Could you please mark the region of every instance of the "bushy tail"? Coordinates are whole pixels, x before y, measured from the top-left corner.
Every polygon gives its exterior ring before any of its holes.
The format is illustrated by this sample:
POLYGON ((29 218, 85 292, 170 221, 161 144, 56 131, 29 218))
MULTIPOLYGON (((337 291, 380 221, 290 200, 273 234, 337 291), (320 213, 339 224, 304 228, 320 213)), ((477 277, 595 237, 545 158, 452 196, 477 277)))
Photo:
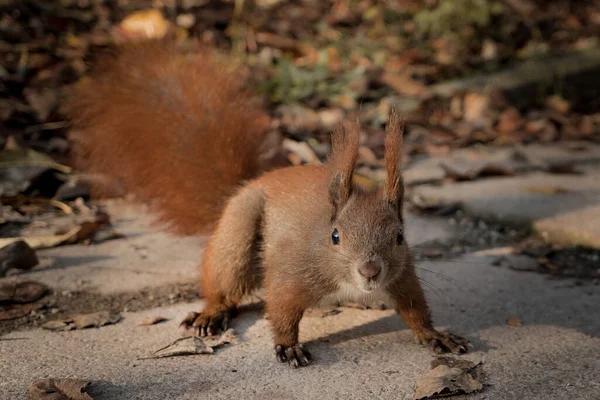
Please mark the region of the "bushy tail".
POLYGON ((163 221, 170 223, 174 231, 184 234, 202 233, 214 225, 227 199, 241 183, 270 168, 279 145, 279 136, 269 130, 270 118, 245 88, 243 75, 214 52, 204 49, 183 53, 173 41, 161 40, 125 45, 101 61, 90 74, 75 86, 64 108, 72 123, 71 139, 76 167, 117 180, 143 201, 153 201, 163 221))

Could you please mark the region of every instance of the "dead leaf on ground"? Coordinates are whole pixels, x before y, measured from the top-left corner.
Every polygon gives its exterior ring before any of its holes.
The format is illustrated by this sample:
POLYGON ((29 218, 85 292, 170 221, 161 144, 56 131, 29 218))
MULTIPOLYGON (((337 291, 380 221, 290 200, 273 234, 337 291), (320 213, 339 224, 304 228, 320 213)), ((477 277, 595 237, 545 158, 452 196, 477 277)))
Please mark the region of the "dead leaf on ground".
POLYGON ((0 248, 0 277, 4 277, 10 269, 28 270, 38 265, 39 260, 35 252, 25 241, 19 240, 0 248))
POLYGON ((467 360, 457 360, 445 357, 437 359, 432 362, 432 369, 423 377, 417 380, 416 385, 416 392, 412 400, 431 399, 475 392, 483 389, 483 385, 481 381, 483 377, 480 368, 481 364, 475 364, 467 360))
POLYGON ((158 10, 152 9, 135 12, 129 15, 121 21, 117 28, 117 33, 127 38, 134 39, 158 39, 164 37, 171 27, 171 24, 158 10))
POLYGON ((532 193, 546 195, 551 195, 569 193, 571 190, 557 186, 548 185, 546 186, 526 186, 521 188, 525 190, 532 193))
POLYGON ((397 73, 384 72, 381 77, 381 81, 398 93, 410 96, 425 96, 428 92, 428 88, 422 83, 412 78, 409 72, 397 73))
POLYGON ((490 98, 485 95, 477 93, 468 93, 463 100, 463 116, 466 121, 481 127, 489 126, 491 123, 491 118, 489 114, 490 98))
POLYGON ((31 383, 29 388, 28 399, 31 400, 94 400, 87 392, 92 382, 89 381, 73 379, 62 379, 46 378, 37 380, 31 383))
POLYGON ((429 198, 416 194, 410 197, 411 203, 420 213, 432 215, 438 215, 442 216, 451 214, 460 209, 460 202, 449 202, 437 199, 429 198))
POLYGON ((551 96, 546 99, 546 106, 551 109, 557 112, 562 114, 566 114, 570 109, 570 105, 568 101, 561 97, 556 95, 552 96, 551 96))
POLYGON ((202 338, 194 336, 190 336, 178 339, 166 346, 154 352, 150 359, 155 358, 162 358, 166 357, 190 355, 203 354, 213 354, 215 350, 226 344, 237 344, 237 335, 234 329, 229 329, 218 337, 208 337, 202 338))
POLYGON ((46 305, 42 302, 34 302, 36 303, 18 304, 14 304, 3 306, 0 305, 0 321, 5 321, 20 318, 29 315, 33 311, 43 308, 46 305))
POLYGON ((79 243, 94 239, 96 234, 100 228, 108 224, 108 222, 101 218, 97 218, 93 221, 85 221, 74 228, 63 234, 41 236, 19 237, 0 239, 0 246, 6 246, 14 242, 23 241, 33 249, 42 249, 56 247, 62 245, 79 243))
POLYGON ((513 169, 505 165, 500 164, 483 162, 478 165, 466 164, 468 165, 446 163, 442 162, 440 166, 446 173, 447 177, 456 181, 470 181, 480 177, 503 176, 514 176, 515 172, 513 169))
POLYGON ((95 328, 101 327, 106 325, 118 323, 121 319, 121 315, 117 313, 111 313, 107 311, 102 311, 94 313, 77 315, 73 317, 54 321, 50 321, 41 326, 42 328, 54 331, 66 331, 78 329, 95 328))
POLYGON ((521 128, 525 122, 518 110, 515 108, 510 108, 500 114, 498 122, 495 129, 502 133, 514 132, 521 128))
POLYGON ((514 316, 509 316, 507 320, 507 325, 515 327, 519 327, 523 326, 523 322, 521 320, 514 316))
MULTIPOLYGON (((320 162, 319 158, 316 155, 311 147, 305 142, 297 142, 293 140, 287 138, 283 140, 283 147, 287 150, 294 154, 300 159, 302 163, 314 163, 319 164, 320 162)), ((289 159, 292 163, 296 160, 293 159, 289 159)))
POLYGON ((0 287, 0 303, 30 303, 40 299, 47 293, 48 287, 40 283, 33 281, 23 281, 25 282, 11 283, 3 283, 0 287))
POLYGON ((160 316, 154 316, 156 317, 151 317, 144 320, 137 325, 140 326, 145 326, 154 325, 163 322, 168 321, 168 319, 164 317, 160 316))

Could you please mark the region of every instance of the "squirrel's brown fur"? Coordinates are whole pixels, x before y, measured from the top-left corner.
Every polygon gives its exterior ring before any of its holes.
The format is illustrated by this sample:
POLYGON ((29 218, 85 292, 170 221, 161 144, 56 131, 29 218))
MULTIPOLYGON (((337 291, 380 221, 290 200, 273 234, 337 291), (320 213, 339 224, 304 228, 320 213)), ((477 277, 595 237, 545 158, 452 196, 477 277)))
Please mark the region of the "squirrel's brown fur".
POLYGON ((229 65, 210 50, 202 49, 184 54, 173 41, 157 40, 125 45, 100 60, 91 73, 74 87, 65 105, 65 109, 72 122, 71 136, 76 167, 113 178, 144 200, 152 200, 163 218, 177 232, 188 234, 203 232, 215 223, 226 200, 243 181, 256 177, 262 171, 268 169, 278 138, 269 131, 270 119, 244 85, 244 80, 239 70, 229 65))
POLYGON ((404 235, 402 212, 403 190, 401 170, 402 128, 398 116, 393 112, 387 128, 385 156, 387 181, 380 189, 363 188, 352 180, 358 153, 360 128, 357 120, 350 129, 339 128, 332 137, 333 153, 325 165, 307 165, 277 169, 256 177, 270 162, 265 163, 264 150, 270 144, 267 133, 268 119, 243 91, 237 73, 226 71, 206 53, 183 57, 167 46, 154 42, 126 48, 78 87, 70 112, 78 129, 79 157, 85 166, 116 177, 145 198, 155 198, 162 213, 183 232, 194 233, 217 220, 201 263, 201 292, 208 302, 202 313, 192 313, 181 323, 187 327, 194 327, 200 335, 210 335, 226 328, 242 298, 263 286, 266 292, 266 311, 272 324, 277 359, 296 367, 310 363, 310 354, 299 342, 299 323, 306 309, 324 302, 384 300, 392 305, 421 342, 438 351, 464 352, 467 342, 454 334, 436 332, 404 235), (240 182, 255 177, 233 193, 240 182))

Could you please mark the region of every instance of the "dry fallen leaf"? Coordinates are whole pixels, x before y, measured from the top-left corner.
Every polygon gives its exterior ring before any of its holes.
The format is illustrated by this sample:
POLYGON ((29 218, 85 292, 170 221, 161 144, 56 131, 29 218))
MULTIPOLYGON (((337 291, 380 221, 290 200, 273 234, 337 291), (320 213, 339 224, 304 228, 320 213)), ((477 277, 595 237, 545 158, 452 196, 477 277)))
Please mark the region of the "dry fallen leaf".
POLYGON ((237 335, 233 329, 229 329, 218 337, 208 337, 202 338, 194 336, 190 336, 178 339, 166 346, 154 352, 152 357, 147 358, 159 358, 177 356, 203 354, 210 354, 214 353, 214 350, 221 347, 225 344, 237 344, 237 335))
POLYGON ((15 319, 23 317, 29 314, 33 311, 43 308, 46 305, 42 302, 38 302, 34 303, 20 304, 15 304, 4 306, 0 306, 0 321, 3 321, 15 319))
POLYGON ((167 318, 160 316, 154 316, 156 317, 151 317, 144 320, 137 325, 139 326, 145 326, 154 325, 168 320, 167 318))
POLYGON ((466 394, 478 391, 483 388, 483 384, 478 380, 480 375, 476 370, 479 366, 472 363, 466 360, 456 360, 450 359, 449 361, 443 360, 442 361, 436 360, 431 364, 433 368, 423 377, 417 380, 416 386, 416 392, 412 400, 430 399, 444 397, 461 394, 466 394))
POLYGON ((409 96, 420 96, 428 94, 428 88, 422 83, 412 78, 411 74, 407 72, 399 73, 384 72, 381 78, 382 82, 397 92, 409 96))
POLYGON ((25 282, 11 283, 3 283, 0 287, 0 303, 30 303, 40 299, 45 295, 48 290, 48 287, 40 283, 33 281, 23 281, 25 282))
POLYGON ((14 269, 29 270, 37 265, 39 261, 35 252, 25 241, 16 241, 0 248, 0 277, 5 276, 9 269, 14 269))
POLYGON ((319 158, 316 155, 311 147, 305 142, 298 142, 285 138, 282 144, 284 149, 285 149, 296 155, 304 163, 314 163, 319 164, 320 162, 319 158))
POLYGON ((94 400, 87 392, 91 384, 89 381, 72 379, 59 379, 48 378, 37 380, 31 383, 29 388, 28 399, 31 400, 94 400))
POLYGON ((551 109, 562 114, 566 114, 569 110, 570 109, 570 105, 568 101, 567 101, 561 97, 556 95, 555 95, 548 97, 546 100, 546 106, 551 109))
POLYGON ((93 239, 98 230, 106 224, 106 222, 101 220, 94 221, 86 221, 67 232, 63 234, 42 236, 18 237, 0 239, 0 247, 3 247, 15 242, 23 241, 33 249, 42 249, 55 247, 66 244, 73 244, 82 242, 93 239))
POLYGON ((438 165, 445 171, 447 177, 456 181, 464 181, 473 180, 480 177, 501 176, 511 176, 515 175, 515 171, 511 168, 505 165, 485 162, 473 165, 471 164, 464 165, 458 164, 451 164, 443 162, 438 165))
POLYGON ((121 320, 121 315, 116 313, 112 313, 104 311, 94 313, 77 315, 73 317, 60 320, 50 321, 41 326, 42 328, 55 331, 67 331, 77 329, 96 328, 111 324, 115 324, 121 320))
POLYGON ((170 28, 170 23, 158 10, 152 9, 134 12, 122 20, 118 27, 119 33, 126 37, 135 39, 137 38, 152 39, 156 39, 164 37, 170 28))
POLYGON ((486 126, 491 124, 491 119, 488 114, 489 114, 490 99, 486 95, 475 93, 468 93, 463 100, 463 113, 465 121, 472 123, 478 126, 486 126))
POLYGON ((507 325, 515 327, 519 327, 523 326, 523 322, 521 320, 514 316, 509 316, 507 320, 507 325))
POLYGON ((410 197, 410 202, 420 213, 434 215, 441 215, 439 216, 448 215, 460 209, 460 202, 447 202, 442 200, 431 198, 427 198, 418 194, 414 194, 414 195, 410 197))
POLYGON ((500 114, 496 130, 503 133, 512 132, 516 131, 522 127, 525 121, 524 120, 519 112, 516 108, 510 108, 500 114))

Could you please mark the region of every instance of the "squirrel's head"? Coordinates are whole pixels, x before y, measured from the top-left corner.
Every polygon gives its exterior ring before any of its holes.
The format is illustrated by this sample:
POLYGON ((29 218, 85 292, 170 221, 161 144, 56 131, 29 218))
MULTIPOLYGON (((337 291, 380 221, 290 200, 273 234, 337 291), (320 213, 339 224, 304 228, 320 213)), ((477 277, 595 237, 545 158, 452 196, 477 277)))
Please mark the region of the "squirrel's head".
POLYGON ((402 125, 396 113, 392 112, 387 128, 385 144, 385 158, 387 177, 385 184, 377 190, 368 190, 353 183, 353 173, 358 153, 360 128, 357 120, 351 129, 338 129, 332 137, 332 156, 328 163, 331 173, 329 188, 329 200, 332 206, 331 231, 329 246, 337 265, 346 271, 346 280, 364 292, 370 292, 391 282, 401 275, 408 257, 408 248, 404 239, 404 231, 402 214, 403 184, 401 172, 402 156, 402 125))

